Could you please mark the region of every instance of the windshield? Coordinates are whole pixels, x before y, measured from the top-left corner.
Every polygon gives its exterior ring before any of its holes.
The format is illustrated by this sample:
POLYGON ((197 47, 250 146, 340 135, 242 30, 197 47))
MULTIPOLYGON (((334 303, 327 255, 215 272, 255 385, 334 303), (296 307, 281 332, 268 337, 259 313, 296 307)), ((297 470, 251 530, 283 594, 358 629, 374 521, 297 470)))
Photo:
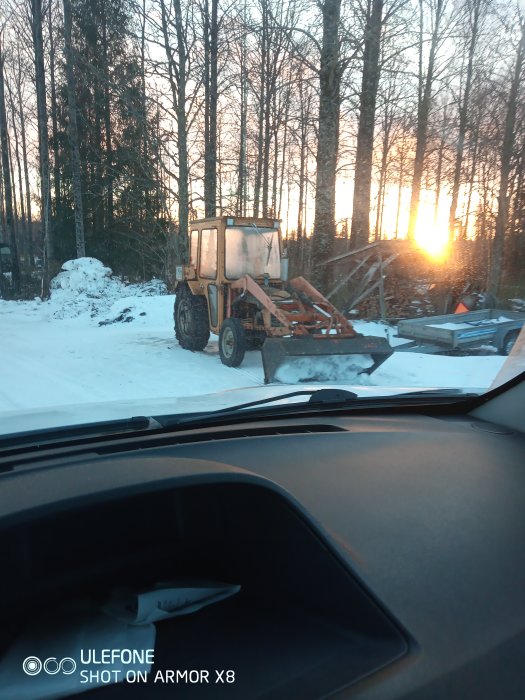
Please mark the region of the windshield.
POLYGON ((429 402, 443 395, 481 394, 525 371, 525 26, 520 3, 485 0, 419 0, 375 2, 276 0, 230 3, 219 0, 48 0, 3 0, 0 13, 0 433, 142 416, 193 413, 244 404, 302 388, 341 387, 361 398, 385 398, 429 389, 429 402))
POLYGON ((230 227, 226 229, 225 246, 225 274, 228 279, 236 279, 245 274, 249 274, 254 277, 259 277, 266 274, 273 278, 280 278, 280 258, 278 233, 276 229, 254 227, 230 227))

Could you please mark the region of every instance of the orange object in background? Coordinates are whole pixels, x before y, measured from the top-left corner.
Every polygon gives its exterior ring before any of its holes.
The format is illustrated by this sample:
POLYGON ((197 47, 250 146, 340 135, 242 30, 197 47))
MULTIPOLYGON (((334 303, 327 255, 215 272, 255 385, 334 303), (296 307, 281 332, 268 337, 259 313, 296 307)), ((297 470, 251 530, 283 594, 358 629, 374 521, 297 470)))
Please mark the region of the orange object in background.
POLYGON ((461 301, 457 306, 454 312, 455 314, 468 312, 469 310, 467 306, 465 306, 461 301))

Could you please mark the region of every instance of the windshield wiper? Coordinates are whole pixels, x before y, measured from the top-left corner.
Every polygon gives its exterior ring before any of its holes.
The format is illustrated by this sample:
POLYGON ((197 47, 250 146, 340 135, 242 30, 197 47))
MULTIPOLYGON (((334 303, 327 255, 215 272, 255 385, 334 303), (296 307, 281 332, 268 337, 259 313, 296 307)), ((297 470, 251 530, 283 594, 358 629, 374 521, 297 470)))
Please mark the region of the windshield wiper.
POLYGON ((270 259, 272 251, 273 243, 273 232, 268 246, 268 254, 266 263, 266 267, 268 266, 270 259))
POLYGON ((461 403, 480 395, 476 393, 466 393, 459 389, 433 389, 425 391, 418 390, 383 396, 361 396, 348 390, 324 388, 322 389, 300 390, 228 407, 209 412, 198 412, 182 415, 178 414, 158 415, 153 417, 164 428, 195 428, 233 417, 237 419, 259 419, 264 416, 273 417, 277 415, 301 412, 311 413, 316 411, 344 409, 348 407, 361 408, 396 406, 409 406, 425 404, 429 398, 434 399, 433 403, 461 403), (293 402, 269 406, 271 404, 298 396, 310 396, 309 401, 293 402), (252 411, 247 409, 259 409, 252 411))
POLYGON ((231 418, 238 420, 256 420, 265 417, 274 418, 283 414, 298 413, 308 414, 348 408, 357 409, 384 408, 388 406, 402 406, 429 405, 427 399, 431 396, 436 404, 462 404, 479 393, 466 393, 459 389, 436 389, 424 391, 405 392, 393 395, 360 397, 354 392, 342 389, 323 388, 290 392, 219 409, 214 411, 136 417, 28 431, 0 436, 0 452, 20 453, 30 448, 45 449, 61 442, 69 444, 88 444, 99 439, 122 437, 127 433, 133 436, 145 433, 156 434, 172 429, 193 429, 225 421, 231 418), (268 405, 299 396, 308 396, 309 401, 293 402, 272 406, 268 405))
MULTIPOLYGON (((308 402, 300 402, 301 406, 316 407, 328 406, 339 407, 355 402, 358 396, 355 392, 339 389, 313 389, 311 390, 300 390, 223 408, 210 412, 200 412, 187 414, 183 416, 175 415, 155 416, 154 419, 160 423, 163 427, 183 425, 187 423, 193 423, 197 421, 205 421, 220 416, 236 415, 245 409, 256 407, 299 396, 311 396, 308 402)), ((297 408, 297 403, 277 407, 281 408, 297 408)))
POLYGON ((269 262, 272 250, 273 244, 273 230, 272 235, 270 240, 268 241, 263 233, 259 229, 255 223, 250 224, 257 234, 262 238, 264 243, 268 250, 268 255, 266 265, 267 266, 269 262))
POLYGON ((467 392, 459 388, 440 388, 438 389, 432 389, 408 391, 400 393, 389 395, 389 398, 397 399, 398 398, 422 398, 434 396, 439 397, 467 397, 465 398, 479 396, 479 392, 467 392))

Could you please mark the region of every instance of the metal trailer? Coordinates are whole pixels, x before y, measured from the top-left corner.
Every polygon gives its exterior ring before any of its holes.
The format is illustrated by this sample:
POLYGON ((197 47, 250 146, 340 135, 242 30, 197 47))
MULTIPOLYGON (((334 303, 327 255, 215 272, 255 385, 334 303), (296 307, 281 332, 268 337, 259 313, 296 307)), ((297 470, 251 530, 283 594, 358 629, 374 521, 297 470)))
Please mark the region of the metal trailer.
POLYGON ((525 322, 525 313, 498 309, 488 309, 463 313, 401 320, 398 324, 398 336, 415 342, 396 348, 396 351, 407 351, 433 353, 456 353, 474 351, 489 346, 494 347, 498 353, 505 355, 509 354, 525 322))

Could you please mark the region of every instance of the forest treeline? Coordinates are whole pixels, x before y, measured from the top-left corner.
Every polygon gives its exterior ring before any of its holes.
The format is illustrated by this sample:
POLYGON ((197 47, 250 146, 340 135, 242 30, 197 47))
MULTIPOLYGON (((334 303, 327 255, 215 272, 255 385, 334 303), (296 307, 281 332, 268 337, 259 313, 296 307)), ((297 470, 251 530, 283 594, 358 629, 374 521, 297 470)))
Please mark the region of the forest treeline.
MULTIPOLYGON (((384 237, 417 238, 420 227, 428 227, 427 237, 442 226, 453 248, 456 241, 471 240, 484 287, 497 294, 504 282, 522 280, 525 258, 525 21, 518 4, 489 0, 2 0, 0 7, 0 238, 10 256, 1 256, 0 294, 18 296, 33 292, 37 278, 45 297, 50 279, 64 260, 84 255, 96 256, 121 274, 134 279, 156 275, 169 278, 175 262, 186 259, 189 224, 193 218, 220 214, 281 218, 288 237, 302 254, 301 264, 329 257, 341 236, 353 249, 384 237)), ((327 268, 314 265, 309 272, 314 282, 326 287, 327 268)))

